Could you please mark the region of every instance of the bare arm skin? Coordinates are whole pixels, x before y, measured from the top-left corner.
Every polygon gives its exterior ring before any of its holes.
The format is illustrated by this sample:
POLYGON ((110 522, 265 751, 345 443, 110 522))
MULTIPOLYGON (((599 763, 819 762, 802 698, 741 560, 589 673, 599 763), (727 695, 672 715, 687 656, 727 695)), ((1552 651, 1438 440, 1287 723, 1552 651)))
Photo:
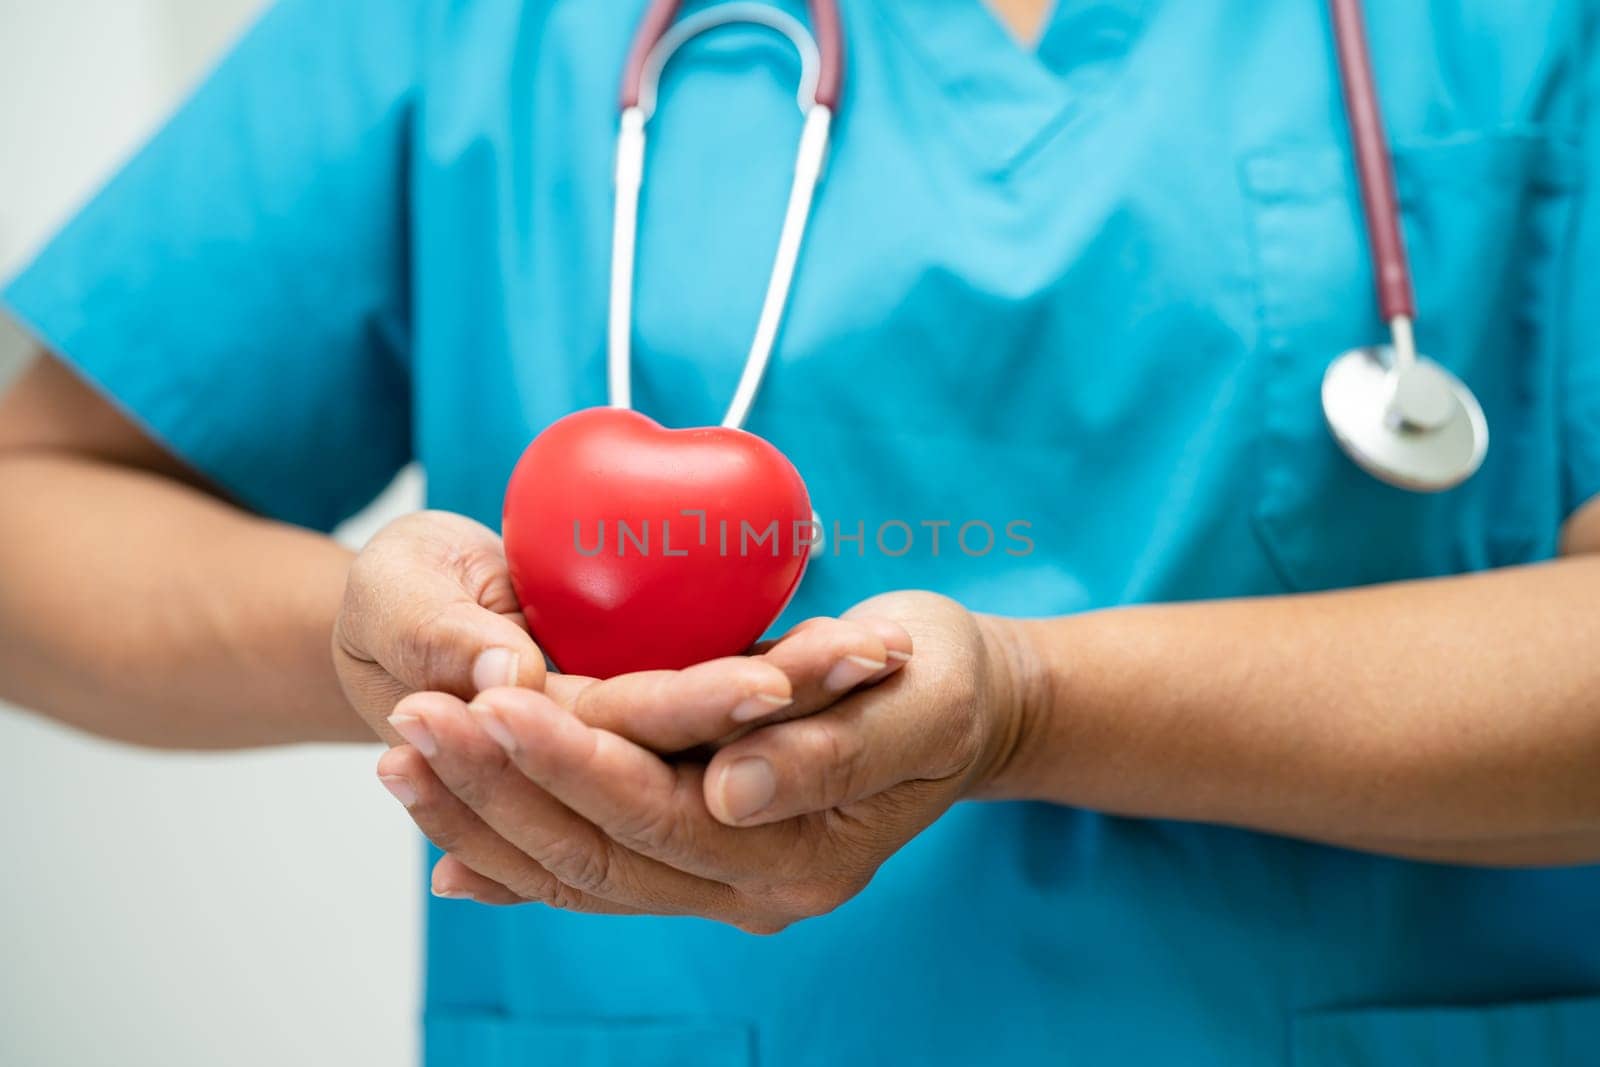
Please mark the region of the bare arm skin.
POLYGON ((251 516, 224 501, 56 359, 38 359, 0 403, 0 697, 101 735, 161 747, 219 748, 306 741, 371 740, 373 735, 344 698, 327 648, 352 555, 329 539, 251 516))
MULTIPOLYGON (((892 783, 951 772, 953 796, 1027 797, 1128 814, 1232 824, 1422 859, 1521 865, 1600 862, 1600 628, 1593 608, 1600 583, 1600 506, 1592 504, 1569 522, 1561 561, 1479 575, 1308 596, 1111 610, 1049 621, 966 620, 959 607, 926 596, 878 598, 876 610, 920 635, 912 670, 805 719, 758 729, 712 761, 704 788, 716 818, 744 826, 854 803, 892 783), (770 755, 780 778, 773 803, 754 817, 731 814, 724 771, 746 755, 770 755)), ((497 576, 476 584, 460 573, 443 592, 434 579, 462 561, 435 518, 365 554, 367 577, 347 583, 352 556, 325 538, 251 517, 216 497, 58 362, 42 360, 0 404, 0 696, 89 730, 150 745, 214 747, 396 735, 383 723, 405 691, 477 692, 481 651, 517 644, 521 685, 541 684, 536 649, 511 621, 497 576)), ((412 811, 442 836, 456 836, 473 813, 440 795, 409 744, 393 755, 430 800, 412 811)), ((632 700, 593 716, 625 734, 632 700)), ((479 528, 447 536, 483 539, 481 559, 494 540, 479 528)), ((728 682, 777 683, 774 677, 728 673, 728 682)))
MULTIPOLYGON (((894 676, 733 740, 705 765, 667 763, 526 689, 491 689, 468 703, 438 692, 409 695, 396 712, 425 728, 426 745, 397 747, 381 757, 380 773, 429 785, 410 793, 411 816, 450 853, 434 868, 435 891, 512 904, 477 877, 486 871, 453 823, 474 812, 503 842, 588 900, 631 911, 698 915, 765 932, 833 910, 862 890, 882 862, 961 799, 1030 799, 1134 816, 1230 825, 1419 860, 1514 867, 1600 863, 1600 631, 1594 606, 1600 587, 1600 556, 1576 555, 1557 562, 1477 575, 1316 595, 1109 610, 1034 622, 975 616, 948 598, 913 592, 882 594, 851 611, 903 626, 908 658, 894 676), (552 809, 502 804, 516 775, 560 804, 552 809), (579 836, 569 821, 575 812, 590 830, 579 836)), ((1592 510, 1568 529, 1569 551, 1592 545, 1592 510)))
POLYGON ((418 688, 472 695, 486 669, 491 684, 542 685, 545 661, 519 620, 497 535, 464 517, 425 512, 395 521, 357 556, 323 536, 255 517, 224 500, 58 360, 45 357, 0 402, 0 645, 0 697, 99 735, 156 747, 210 749, 308 742, 399 740, 384 722, 399 698, 418 688))
POLYGON ((993 793, 1069 803, 1104 811, 1236 825, 1421 859, 1502 866, 1600 862, 1600 555, 1600 505, 1592 502, 1569 521, 1559 561, 1468 576, 1313 595, 1123 609, 1012 625, 1026 676, 1022 736, 993 793))
MULTIPOLYGON (((434 891, 494 903, 517 903, 483 875, 493 869, 459 824, 475 815, 502 848, 583 897, 581 906, 702 916, 765 932, 833 910, 862 890, 882 862, 960 799, 1033 799, 1114 813, 1236 826, 1424 861, 1519 867, 1600 864, 1600 627, 1594 606, 1600 589, 1600 506, 1592 504, 1568 523, 1564 560, 1498 572, 1324 594, 1106 610, 1069 618, 1023 621, 973 615, 955 602, 926 592, 884 593, 847 612, 902 626, 904 668, 877 683, 804 708, 805 716, 763 726, 719 749, 707 765, 667 763, 528 689, 493 688, 467 703, 443 693, 414 693, 397 708, 427 739, 386 752, 379 773, 407 783, 411 817, 449 853, 434 868, 434 891), (504 805, 518 774, 557 807, 504 805)), ((537 898, 571 907, 546 885, 537 898)))
MULTIPOLYGON (((311 741, 401 740, 389 720, 398 700, 419 690, 470 697, 491 686, 544 687, 544 658, 528 633, 511 589, 501 542, 492 531, 462 516, 425 511, 395 520, 355 555, 323 536, 253 517, 222 499, 58 360, 41 358, 0 403, 0 661, 0 697, 101 735, 159 747, 224 748, 311 741)), ((586 720, 665 751, 714 739, 749 721, 743 712, 751 699, 765 711, 791 703, 790 685, 850 654, 883 654, 869 628, 839 624, 772 665, 736 656, 682 672, 650 672, 603 688, 569 676, 551 687, 586 720)))

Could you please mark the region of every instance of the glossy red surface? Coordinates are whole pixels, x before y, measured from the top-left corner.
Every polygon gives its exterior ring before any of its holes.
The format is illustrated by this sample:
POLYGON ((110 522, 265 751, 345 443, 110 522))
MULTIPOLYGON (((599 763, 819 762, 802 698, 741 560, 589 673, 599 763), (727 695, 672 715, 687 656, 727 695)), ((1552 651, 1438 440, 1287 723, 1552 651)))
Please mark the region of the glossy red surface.
POLYGON ((563 672, 604 677, 635 670, 675 668, 743 651, 760 638, 790 600, 805 571, 812 510, 804 483, 788 458, 767 442, 745 431, 717 428, 670 430, 635 412, 592 408, 563 418, 542 432, 525 451, 508 484, 502 527, 511 577, 534 638, 563 672))

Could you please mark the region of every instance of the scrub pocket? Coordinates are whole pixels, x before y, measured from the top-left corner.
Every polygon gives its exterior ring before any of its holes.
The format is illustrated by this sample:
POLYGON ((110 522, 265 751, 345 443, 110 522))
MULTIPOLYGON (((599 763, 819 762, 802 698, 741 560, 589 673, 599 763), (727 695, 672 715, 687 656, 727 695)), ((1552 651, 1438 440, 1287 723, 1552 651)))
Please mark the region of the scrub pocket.
POLYGON ((456 1012, 429 1014, 425 1024, 425 1064, 429 1067, 678 1067, 749 1067, 755 1063, 755 1031, 752 1026, 735 1021, 666 1018, 662 1019, 524 1019, 486 1013, 456 1012))
POLYGON ((1561 504, 1554 323, 1579 166, 1575 144, 1539 130, 1466 134, 1397 146, 1395 164, 1403 220, 1417 291, 1419 348, 1473 387, 1489 419, 1490 443, 1485 465, 1470 481, 1445 493, 1419 494, 1381 484, 1344 456, 1323 421, 1319 389, 1327 364, 1346 349, 1387 341, 1387 332, 1377 313, 1358 189, 1349 153, 1328 144, 1281 149, 1247 158, 1242 174, 1256 261, 1260 360, 1258 488, 1252 519, 1258 538, 1287 590, 1314 590, 1477 570, 1547 557, 1555 548, 1561 504))
POLYGON ((1600 998, 1596 997, 1480 1007, 1410 1008, 1315 1012, 1297 1018, 1292 1029, 1292 1067, 1585 1067, 1600 1063, 1600 998))

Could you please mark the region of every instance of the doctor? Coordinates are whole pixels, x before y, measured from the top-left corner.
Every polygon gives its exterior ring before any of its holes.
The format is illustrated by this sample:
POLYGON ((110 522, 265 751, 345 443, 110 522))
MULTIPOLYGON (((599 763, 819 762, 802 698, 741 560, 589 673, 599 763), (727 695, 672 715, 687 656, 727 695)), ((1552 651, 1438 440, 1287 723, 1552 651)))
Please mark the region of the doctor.
MULTIPOLYGON (((750 657, 599 682, 547 673, 510 596, 495 524, 506 476, 531 435, 568 411, 604 403, 617 80, 645 6, 640 0, 283 0, 158 137, 5 293, 9 308, 49 350, 0 408, 0 694, 86 729, 151 745, 217 747, 387 737, 378 774, 435 844, 425 1041, 430 1064, 1072 1063, 1580 1065, 1600 1056, 1600 374, 1599 25, 1580 0, 1374 3, 1366 25, 1411 275, 1416 346, 1479 407, 1383 400, 1368 430, 1415 435, 1467 416, 1468 464, 1422 487, 1324 409, 1324 375, 1340 352, 1389 343, 1396 294, 1376 214, 1333 20, 1319 1, 1016 0, 843 3, 846 82, 790 305, 748 425, 794 459, 833 535, 785 618, 792 634, 750 657), (433 511, 397 522, 353 560, 320 533, 361 507, 409 459, 426 466, 433 511), (952 538, 968 522, 1028 530, 1030 552, 968 551, 952 538), (739 731, 706 762, 663 757, 739 731)), ((695 39, 664 71, 641 206, 630 401, 670 426, 714 421, 734 390, 765 288, 795 159, 794 50, 770 30, 745 25, 695 39)), ((1402 357, 1399 334, 1370 364, 1380 383, 1402 357)))

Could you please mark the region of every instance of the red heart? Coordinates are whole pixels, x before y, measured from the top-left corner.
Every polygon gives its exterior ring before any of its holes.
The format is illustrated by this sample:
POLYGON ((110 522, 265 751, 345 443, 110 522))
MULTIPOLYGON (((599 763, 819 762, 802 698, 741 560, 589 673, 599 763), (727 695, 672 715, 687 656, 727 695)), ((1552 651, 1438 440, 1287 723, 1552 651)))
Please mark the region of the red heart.
POLYGON ((813 533, 808 492, 793 464, 767 441, 740 430, 717 428, 668 430, 641 414, 619 409, 590 409, 567 416, 548 427, 528 447, 510 478, 504 505, 503 532, 511 579, 534 638, 563 672, 604 677, 637 670, 685 667, 704 660, 741 653, 758 640, 786 606, 802 578, 813 533))

